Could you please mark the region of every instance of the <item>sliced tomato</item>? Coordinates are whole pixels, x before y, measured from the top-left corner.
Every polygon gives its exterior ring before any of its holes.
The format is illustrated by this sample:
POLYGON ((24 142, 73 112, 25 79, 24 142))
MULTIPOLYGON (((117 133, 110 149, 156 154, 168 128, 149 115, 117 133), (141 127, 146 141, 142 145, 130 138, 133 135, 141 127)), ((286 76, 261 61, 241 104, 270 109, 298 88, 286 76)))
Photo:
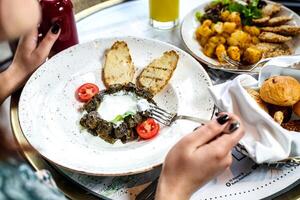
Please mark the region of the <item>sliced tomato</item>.
POLYGON ((150 118, 148 118, 148 119, 137 126, 136 129, 139 136, 144 139, 149 139, 153 137, 158 133, 160 128, 159 124, 154 121, 154 119, 150 118))
POLYGON ((81 85, 76 91, 76 95, 79 101, 84 102, 86 102, 90 100, 93 96, 99 92, 99 90, 98 86, 92 83, 88 83, 81 85))

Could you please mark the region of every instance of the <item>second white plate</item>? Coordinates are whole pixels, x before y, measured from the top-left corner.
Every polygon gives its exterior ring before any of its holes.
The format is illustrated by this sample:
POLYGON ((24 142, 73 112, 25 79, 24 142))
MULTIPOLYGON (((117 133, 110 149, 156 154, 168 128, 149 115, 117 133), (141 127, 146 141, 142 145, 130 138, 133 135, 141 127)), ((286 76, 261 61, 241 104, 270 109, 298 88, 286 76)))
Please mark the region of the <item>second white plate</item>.
MULTIPOLYGON (((233 69, 229 69, 221 65, 216 59, 206 56, 203 52, 202 48, 196 39, 195 34, 196 29, 201 23, 196 19, 195 14, 199 11, 203 13, 206 6, 212 2, 209 0, 203 0, 202 3, 186 15, 182 23, 181 29, 181 33, 182 39, 189 52, 197 59, 202 62, 208 65, 210 68, 223 70, 225 71, 236 72, 241 73, 237 70, 233 69)), ((300 17, 296 13, 284 6, 282 6, 282 9, 278 15, 293 16, 293 20, 289 24, 300 26, 300 17)), ((294 37, 292 41, 288 43, 288 44, 295 54, 300 54, 300 37, 294 37)), ((258 67, 256 70, 253 70, 254 73, 259 73, 258 67)))

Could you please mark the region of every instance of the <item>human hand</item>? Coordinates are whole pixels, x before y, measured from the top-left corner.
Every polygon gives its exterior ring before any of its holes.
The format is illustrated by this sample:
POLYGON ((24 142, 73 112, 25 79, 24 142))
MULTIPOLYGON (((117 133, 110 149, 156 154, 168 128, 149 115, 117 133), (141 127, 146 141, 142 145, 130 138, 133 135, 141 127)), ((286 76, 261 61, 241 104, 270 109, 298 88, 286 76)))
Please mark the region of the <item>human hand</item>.
POLYGON ((157 190, 156 197, 157 200, 166 200, 170 199, 172 200, 181 199, 179 200, 189 199, 192 194, 200 187, 221 173, 232 164, 231 150, 238 142, 242 138, 244 131, 243 125, 241 124, 239 119, 236 115, 225 113, 220 113, 218 118, 205 125, 202 126, 179 141, 169 152, 164 163, 157 190))
POLYGON ((23 85, 32 73, 44 62, 45 62, 53 45, 57 39, 60 33, 60 28, 58 25, 54 25, 48 32, 44 39, 37 45, 38 38, 38 34, 37 29, 35 29, 20 39, 13 61, 10 67, 4 72, 0 76, 0 80, 7 84, 2 84, 0 95, 0 103, 8 96, 23 85))
POLYGON ((0 3, 0 40, 12 39, 23 35, 37 26, 41 18, 41 15, 39 3, 37 0, 25 0, 27 1, 19 0, 1 0, 0 3))

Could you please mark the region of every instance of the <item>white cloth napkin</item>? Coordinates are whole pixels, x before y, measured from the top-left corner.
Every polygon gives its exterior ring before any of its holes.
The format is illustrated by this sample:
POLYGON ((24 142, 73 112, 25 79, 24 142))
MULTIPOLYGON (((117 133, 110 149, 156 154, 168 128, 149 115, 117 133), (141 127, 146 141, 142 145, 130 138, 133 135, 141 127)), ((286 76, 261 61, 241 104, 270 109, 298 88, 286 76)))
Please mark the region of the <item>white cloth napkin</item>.
POLYGON ((271 118, 265 111, 261 109, 255 101, 251 98, 243 87, 258 87, 258 81, 251 76, 247 75, 240 75, 233 80, 219 85, 214 86, 209 89, 211 93, 216 105, 220 110, 237 114, 241 119, 245 127, 245 136, 241 139, 240 144, 243 145, 248 152, 250 157, 257 163, 271 163, 291 157, 300 156, 300 133, 288 131, 284 129, 271 118))

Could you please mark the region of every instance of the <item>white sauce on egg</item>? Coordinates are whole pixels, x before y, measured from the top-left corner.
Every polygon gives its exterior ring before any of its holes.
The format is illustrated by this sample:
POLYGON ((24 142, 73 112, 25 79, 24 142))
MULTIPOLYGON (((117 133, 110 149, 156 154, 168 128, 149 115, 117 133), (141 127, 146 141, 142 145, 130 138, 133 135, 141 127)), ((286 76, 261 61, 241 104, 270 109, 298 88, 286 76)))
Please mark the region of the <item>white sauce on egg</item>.
POLYGON ((105 95, 97 111, 100 114, 101 118, 107 121, 112 121, 116 116, 125 114, 125 113, 130 111, 131 112, 135 113, 138 111, 137 104, 138 100, 137 96, 133 93, 126 93, 122 91, 114 94, 109 95, 105 95))

